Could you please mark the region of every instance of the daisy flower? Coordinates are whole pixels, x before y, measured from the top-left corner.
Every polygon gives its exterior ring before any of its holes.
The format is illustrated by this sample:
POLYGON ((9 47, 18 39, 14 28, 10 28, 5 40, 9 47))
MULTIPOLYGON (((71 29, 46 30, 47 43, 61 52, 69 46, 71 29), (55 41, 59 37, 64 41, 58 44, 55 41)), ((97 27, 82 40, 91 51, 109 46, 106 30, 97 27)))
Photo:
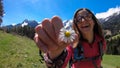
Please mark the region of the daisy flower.
POLYGON ((76 33, 75 32, 72 28, 68 29, 64 27, 60 29, 59 40, 61 41, 65 41, 63 42, 68 43, 73 42, 73 41, 75 38, 76 33))

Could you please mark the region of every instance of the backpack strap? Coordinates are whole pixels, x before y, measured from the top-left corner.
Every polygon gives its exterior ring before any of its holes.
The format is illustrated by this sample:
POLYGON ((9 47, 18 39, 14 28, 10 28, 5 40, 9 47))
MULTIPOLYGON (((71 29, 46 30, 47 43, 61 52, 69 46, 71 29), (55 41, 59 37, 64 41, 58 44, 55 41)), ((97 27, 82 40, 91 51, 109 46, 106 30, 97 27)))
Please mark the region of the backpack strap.
POLYGON ((44 60, 43 54, 42 56, 42 52, 43 51, 39 50, 39 54, 40 58, 39 60, 42 64, 44 60))
POLYGON ((73 53, 75 53, 73 55, 69 61, 69 68, 71 68, 72 64, 77 61, 80 60, 82 60, 84 57, 83 50, 84 52, 82 45, 81 47, 81 43, 79 42, 76 48, 73 49, 73 53))
MULTIPOLYGON (((103 59, 104 52, 103 47, 103 41, 102 40, 98 43, 99 45, 99 52, 101 60, 103 59)), ((102 66, 101 64, 101 68, 104 68, 102 66)))
POLYGON ((73 59, 78 60, 82 60, 84 57, 83 50, 84 52, 83 48, 79 42, 78 46, 74 49, 74 54, 73 59))
POLYGON ((69 68, 71 68, 72 64, 77 61, 92 61, 93 64, 95 68, 98 68, 94 60, 99 59, 97 58, 101 58, 101 61, 104 54, 103 49, 103 44, 102 39, 99 43, 98 41, 99 53, 99 55, 91 58, 86 58, 83 53, 84 51, 82 46, 79 42, 78 45, 74 50, 73 52, 74 52, 73 58, 72 56, 69 62, 69 68))
POLYGON ((73 64, 72 60, 72 56, 71 59, 69 61, 69 68, 73 67, 72 66, 72 62, 73 64))
POLYGON ((99 47, 99 52, 101 60, 102 60, 102 58, 104 54, 103 48, 103 44, 102 40, 98 43, 99 47))

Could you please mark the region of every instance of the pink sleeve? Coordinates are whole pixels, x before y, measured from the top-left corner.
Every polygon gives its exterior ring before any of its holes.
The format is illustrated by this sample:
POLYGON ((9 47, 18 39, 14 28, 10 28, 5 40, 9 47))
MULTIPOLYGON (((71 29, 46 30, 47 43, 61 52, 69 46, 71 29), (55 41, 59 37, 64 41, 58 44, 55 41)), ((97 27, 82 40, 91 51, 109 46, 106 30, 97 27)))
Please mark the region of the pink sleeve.
POLYGON ((70 46, 69 45, 66 49, 68 53, 66 58, 65 59, 64 63, 62 67, 62 68, 66 68, 67 65, 72 56, 73 52, 73 48, 70 46))

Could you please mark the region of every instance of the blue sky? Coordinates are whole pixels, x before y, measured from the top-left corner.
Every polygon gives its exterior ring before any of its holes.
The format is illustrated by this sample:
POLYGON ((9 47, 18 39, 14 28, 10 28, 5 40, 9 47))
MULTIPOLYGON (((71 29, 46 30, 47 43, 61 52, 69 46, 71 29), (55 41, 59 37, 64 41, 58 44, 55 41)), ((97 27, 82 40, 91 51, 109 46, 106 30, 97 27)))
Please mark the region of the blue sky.
POLYGON ((50 18, 55 15, 61 16, 62 20, 72 19, 75 11, 80 8, 87 8, 91 10, 94 14, 98 14, 103 12, 107 12, 109 8, 115 8, 120 6, 120 0, 3 0, 4 11, 5 13, 3 18, 3 22, 2 24, 3 26, 6 25, 21 23, 24 19, 33 20, 37 20, 35 21, 40 22, 45 18, 50 18))

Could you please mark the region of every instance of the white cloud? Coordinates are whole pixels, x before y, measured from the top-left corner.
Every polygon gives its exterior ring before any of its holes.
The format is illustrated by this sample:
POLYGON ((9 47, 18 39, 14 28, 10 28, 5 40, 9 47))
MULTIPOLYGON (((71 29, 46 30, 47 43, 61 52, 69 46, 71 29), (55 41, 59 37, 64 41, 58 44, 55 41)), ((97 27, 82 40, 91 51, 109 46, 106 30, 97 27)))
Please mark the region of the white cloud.
POLYGON ((106 12, 98 13, 97 12, 95 16, 98 18, 105 18, 113 14, 114 13, 118 12, 119 10, 120 12, 120 6, 115 8, 111 8, 106 12))

